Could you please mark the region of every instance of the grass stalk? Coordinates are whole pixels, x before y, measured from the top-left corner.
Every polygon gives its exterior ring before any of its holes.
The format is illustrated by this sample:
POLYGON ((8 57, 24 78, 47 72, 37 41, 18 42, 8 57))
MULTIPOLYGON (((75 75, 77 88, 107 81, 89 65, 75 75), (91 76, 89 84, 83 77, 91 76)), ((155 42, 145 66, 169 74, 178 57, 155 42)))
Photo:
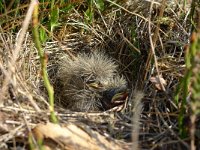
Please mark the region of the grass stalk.
POLYGON ((41 46, 41 44, 39 38, 38 25, 39 27, 38 16, 38 4, 36 4, 34 9, 33 16, 33 35, 36 48, 37 48, 40 59, 41 67, 42 76, 44 81, 44 84, 47 90, 49 98, 49 102, 50 106, 49 105, 50 115, 50 119, 53 123, 57 123, 58 122, 57 118, 55 114, 54 107, 54 91, 53 87, 50 83, 47 72, 47 56, 43 50, 41 46))

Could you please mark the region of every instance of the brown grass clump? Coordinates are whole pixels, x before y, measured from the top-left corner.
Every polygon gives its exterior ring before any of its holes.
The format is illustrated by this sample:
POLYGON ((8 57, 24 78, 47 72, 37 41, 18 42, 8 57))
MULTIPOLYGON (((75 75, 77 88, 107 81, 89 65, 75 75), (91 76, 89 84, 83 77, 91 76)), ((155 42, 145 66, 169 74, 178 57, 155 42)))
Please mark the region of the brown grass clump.
POLYGON ((52 6, 50 1, 40 4, 40 22, 39 31, 47 67, 47 72, 51 83, 55 88, 55 102, 66 101, 65 106, 55 103, 55 111, 59 121, 59 125, 52 125, 46 124, 49 120, 50 111, 48 101, 48 95, 43 82, 38 52, 33 41, 30 24, 31 6, 24 1, 10 3, 4 2, 5 11, 0 10, 2 19, 0 26, 0 121, 0 149, 41 149, 42 147, 64 149, 76 148, 88 142, 97 149, 115 149, 111 146, 114 145, 119 149, 182 149, 199 148, 199 113, 191 115, 195 118, 192 123, 193 130, 192 141, 190 135, 191 117, 190 98, 190 91, 186 94, 189 100, 185 104, 183 113, 181 105, 184 98, 180 96, 178 101, 174 101, 175 92, 185 72, 185 47, 190 46, 188 42, 191 32, 195 30, 195 22, 191 23, 191 19, 195 16, 194 20, 198 20, 198 8, 191 5, 196 3, 192 1, 180 1, 172 0, 140 1, 136 0, 114 1, 107 0, 101 2, 93 1, 71 1, 67 3, 55 2, 52 6), (124 99, 122 106, 117 104, 102 110, 103 92, 121 86, 120 92, 129 91, 128 99, 124 99), (180 123, 180 114, 182 114, 182 124, 184 128, 184 135, 180 123), (73 141, 73 135, 82 142, 73 141), (90 102, 90 106, 85 105, 85 101, 90 102), (51 128, 56 134, 51 133, 51 128), (26 12, 29 6, 29 13, 26 12))

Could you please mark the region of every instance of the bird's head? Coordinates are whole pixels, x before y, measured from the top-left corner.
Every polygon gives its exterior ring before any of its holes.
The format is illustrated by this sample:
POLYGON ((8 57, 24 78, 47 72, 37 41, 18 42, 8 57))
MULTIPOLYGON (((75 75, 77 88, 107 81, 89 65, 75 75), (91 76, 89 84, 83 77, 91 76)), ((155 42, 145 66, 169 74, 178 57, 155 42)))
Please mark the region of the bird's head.
POLYGON ((109 81, 105 83, 106 82, 99 82, 101 81, 96 82, 92 82, 88 84, 87 83, 87 88, 88 86, 90 90, 94 91, 100 95, 100 105, 98 105, 98 108, 103 111, 108 110, 113 108, 117 108, 114 110, 121 110, 125 104, 129 94, 125 80, 122 78, 116 77, 115 79, 109 80, 109 81))

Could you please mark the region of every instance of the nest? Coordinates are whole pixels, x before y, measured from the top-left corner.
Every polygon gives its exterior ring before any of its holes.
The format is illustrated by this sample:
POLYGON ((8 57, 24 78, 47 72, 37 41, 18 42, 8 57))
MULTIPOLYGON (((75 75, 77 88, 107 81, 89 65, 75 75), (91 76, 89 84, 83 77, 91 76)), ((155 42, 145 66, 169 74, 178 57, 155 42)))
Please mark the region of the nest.
MULTIPOLYGON (((65 125, 69 123, 79 125, 81 130, 92 138, 96 140, 96 133, 92 134, 88 134, 90 130, 94 130, 102 136, 106 137, 106 143, 118 143, 121 150, 139 145, 144 149, 189 149, 190 138, 180 139, 178 131, 178 118, 180 111, 179 104, 174 103, 173 97, 180 77, 182 77, 185 70, 184 63, 184 46, 188 41, 190 33, 190 25, 187 8, 179 5, 177 1, 166 1, 166 8, 163 16, 161 20, 159 14, 161 5, 159 0, 155 2, 150 10, 151 5, 150 1, 129 0, 125 2, 118 1, 117 5, 111 2, 105 1, 105 11, 101 12, 95 7, 94 12, 95 16, 93 24, 85 23, 83 12, 87 9, 86 2, 78 2, 70 11, 70 15, 61 14, 63 24, 56 28, 55 34, 58 38, 51 38, 43 47, 45 52, 48 56, 48 74, 52 85, 54 86, 56 103, 55 110, 61 125, 65 125), (112 111, 110 108, 121 105, 121 101, 114 101, 117 103, 111 104, 113 93, 123 92, 129 88, 129 98, 120 112, 112 111), (158 39, 154 44, 158 70, 155 69, 154 63, 148 58, 152 58, 151 44, 149 39, 155 32, 158 23, 160 25, 158 39), (165 90, 158 83, 158 78, 162 79, 165 90), (134 92, 135 89, 143 90, 143 93, 134 92), (163 76, 157 77, 158 71, 163 76), (126 148, 120 141, 125 141, 126 148)), ((31 36, 27 33, 20 51, 16 54, 15 49, 19 34, 0 33, 0 89, 1 98, 0 109, 0 130, 2 135, 0 139, 0 148, 9 149, 16 148, 16 145, 27 147, 28 136, 26 133, 40 123, 45 123, 49 121, 49 112, 48 95, 43 83, 39 58, 31 36)), ((5 19, 14 11, 8 11, 4 17, 2 26, 5 30, 12 27, 14 18, 9 21, 5 19)), ((188 116, 185 119, 187 130, 190 128, 188 116)), ((17 18, 20 20, 17 25, 21 26, 22 18, 17 18)), ((60 144, 62 139, 53 141, 60 144)), ((42 126, 42 131, 47 126, 42 126)), ((72 126, 75 131, 77 126, 72 126)), ((112 146, 104 148, 112 149, 112 146)), ((60 133, 58 137, 63 137, 60 133)), ((198 139, 195 143, 199 144, 198 139)), ((52 128, 51 124, 48 129, 52 128)))

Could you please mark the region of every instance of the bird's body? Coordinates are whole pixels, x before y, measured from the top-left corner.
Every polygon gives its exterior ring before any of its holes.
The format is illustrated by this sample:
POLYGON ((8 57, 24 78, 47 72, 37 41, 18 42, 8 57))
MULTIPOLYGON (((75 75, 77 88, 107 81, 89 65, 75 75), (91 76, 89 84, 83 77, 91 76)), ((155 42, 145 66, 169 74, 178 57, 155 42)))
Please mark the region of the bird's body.
POLYGON ((62 83, 61 102, 63 106, 71 110, 78 111, 92 111, 107 110, 124 102, 124 100, 115 103, 115 100, 112 99, 115 94, 119 93, 123 94, 127 93, 127 85, 126 81, 123 76, 120 77, 117 70, 117 66, 114 61, 114 60, 110 58, 103 53, 97 52, 89 54, 79 54, 75 60, 70 59, 68 55, 62 57, 59 66, 58 77, 61 83, 62 83))

